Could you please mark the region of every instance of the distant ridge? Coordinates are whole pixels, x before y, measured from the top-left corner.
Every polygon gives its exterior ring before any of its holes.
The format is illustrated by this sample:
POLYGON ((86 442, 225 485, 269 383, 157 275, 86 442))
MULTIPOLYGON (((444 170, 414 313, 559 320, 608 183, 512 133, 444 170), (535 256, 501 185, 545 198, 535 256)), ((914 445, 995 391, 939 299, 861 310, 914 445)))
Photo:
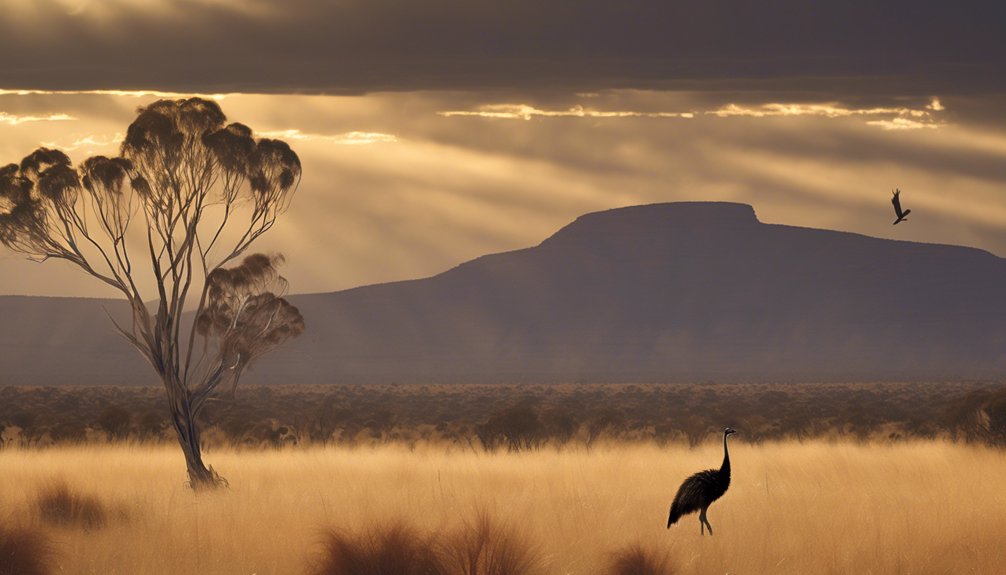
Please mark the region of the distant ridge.
MULTIPOLYGON (((248 381, 309 383, 346 382, 825 380, 909 380, 999 377, 1006 371, 1006 260, 973 248, 878 239, 851 233, 759 223, 752 206, 737 203, 685 202, 628 207, 583 215, 535 247, 477 258, 431 278, 362 287, 335 293, 293 296, 309 324, 304 337, 265 359, 248 375, 248 381)), ((93 328, 93 314, 48 311, 42 306, 29 306, 39 318, 23 320, 49 326, 66 335, 50 345, 43 329, 26 338, 4 322, 0 326, 2 383, 52 383, 70 374, 93 383, 150 380, 145 365, 122 358, 133 352, 106 327, 93 328), (76 338, 87 342, 89 352, 73 351, 65 362, 52 362, 76 338), (7 353, 12 342, 18 344, 19 358, 7 353)), ((0 297, 0 318, 23 302, 0 297)), ((95 306, 81 299, 65 305, 95 306)))

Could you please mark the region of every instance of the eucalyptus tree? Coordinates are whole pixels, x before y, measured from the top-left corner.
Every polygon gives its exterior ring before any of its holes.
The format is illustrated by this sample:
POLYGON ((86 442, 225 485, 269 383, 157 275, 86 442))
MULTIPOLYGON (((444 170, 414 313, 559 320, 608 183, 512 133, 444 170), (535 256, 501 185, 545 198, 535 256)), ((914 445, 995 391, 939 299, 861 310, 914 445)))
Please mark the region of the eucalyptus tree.
POLYGON ((199 98, 178 100, 160 100, 141 108, 127 131, 118 157, 92 156, 75 168, 65 152, 41 147, 16 164, 0 167, 0 243, 36 261, 64 259, 122 294, 132 310, 130 322, 112 320, 115 329, 147 360, 163 384, 174 430, 185 457, 190 484, 195 488, 218 486, 225 481, 202 461, 198 416, 209 401, 235 389, 242 373, 253 360, 303 332, 304 322, 298 310, 283 298, 287 282, 277 272, 280 256, 244 255, 255 240, 268 231, 288 206, 302 175, 299 158, 284 141, 255 138, 248 126, 227 121, 217 102, 199 98))

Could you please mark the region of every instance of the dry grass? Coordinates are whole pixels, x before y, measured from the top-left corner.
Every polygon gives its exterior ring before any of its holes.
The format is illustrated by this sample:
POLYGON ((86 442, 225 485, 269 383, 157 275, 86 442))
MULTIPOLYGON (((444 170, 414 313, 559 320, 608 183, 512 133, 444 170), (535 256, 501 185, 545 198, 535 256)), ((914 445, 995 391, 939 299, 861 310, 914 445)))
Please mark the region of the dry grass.
POLYGON ((314 575, 447 575, 430 536, 420 534, 417 530, 399 522, 387 527, 372 529, 366 534, 355 536, 339 531, 334 531, 329 534, 321 560, 314 570, 314 575))
POLYGON ((512 530, 497 524, 486 512, 478 512, 472 522, 465 522, 452 533, 427 534, 412 526, 399 521, 386 525, 372 526, 366 533, 353 535, 340 530, 334 530, 328 534, 322 553, 312 571, 312 575, 533 575, 540 572, 541 560, 534 547, 512 530))
POLYGON ((488 513, 480 510, 471 522, 467 522, 441 546, 441 553, 447 572, 453 575, 531 575, 540 571, 541 560, 536 548, 516 531, 494 522, 488 513))
POLYGON ((60 574, 168 574, 305 574, 325 551, 331 529, 344 534, 379 534, 382 525, 406 524, 402 537, 424 541, 428 534, 448 543, 467 525, 476 526, 481 511, 524 545, 539 550, 544 574, 592 575, 612 571, 613 556, 636 545, 654 560, 667 553, 669 569, 678 574, 748 573, 771 574, 1002 573, 1002 534, 1006 532, 1006 452, 939 442, 864 445, 841 442, 735 444, 731 451, 734 473, 730 491, 709 510, 716 537, 700 537, 697 517, 689 515, 669 530, 664 529, 668 504, 680 481, 692 472, 720 464, 721 446, 712 443, 689 451, 688 446, 610 445, 592 449, 494 454, 396 447, 249 452, 211 451, 206 458, 229 478, 231 487, 218 493, 194 493, 184 487, 184 463, 176 448, 111 446, 0 452, 0 509, 21 523, 35 521, 35 487, 64 476, 76 489, 128 507, 129 522, 111 521, 101 530, 49 528, 60 558, 60 574))
POLYGON ((21 527, 11 527, 0 525, 0 575, 45 575, 51 572, 52 558, 52 550, 50 542, 44 534, 37 530, 21 527))
POLYGON ((46 523, 58 526, 76 526, 89 530, 100 529, 106 525, 109 515, 104 504, 97 497, 79 492, 69 487, 65 482, 57 481, 42 488, 36 497, 35 506, 39 516, 46 523))
POLYGON ((670 559, 666 551, 660 552, 648 551, 636 543, 614 553, 611 563, 609 575, 673 575, 674 571, 670 566, 670 559))

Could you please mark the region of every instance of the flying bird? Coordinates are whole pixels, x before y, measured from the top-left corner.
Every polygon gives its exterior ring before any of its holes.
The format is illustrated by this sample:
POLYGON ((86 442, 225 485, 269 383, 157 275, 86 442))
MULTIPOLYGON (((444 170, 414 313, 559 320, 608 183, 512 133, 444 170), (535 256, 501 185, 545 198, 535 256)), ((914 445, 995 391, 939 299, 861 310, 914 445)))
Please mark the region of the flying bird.
POLYGON ((900 222, 906 220, 908 215, 911 211, 910 209, 902 211, 899 195, 900 195, 900 189, 896 189, 893 193, 892 201, 896 214, 897 218, 892 225, 896 225, 900 222))
POLYGON ((728 426, 724 431, 723 441, 724 447, 724 460, 719 470, 712 469, 699 472, 686 479, 679 488, 671 506, 667 525, 668 529, 683 515, 699 510, 700 529, 702 536, 707 527, 711 536, 714 532, 706 517, 708 507, 726 492, 730 483, 730 464, 727 443, 727 436, 737 432, 728 426))

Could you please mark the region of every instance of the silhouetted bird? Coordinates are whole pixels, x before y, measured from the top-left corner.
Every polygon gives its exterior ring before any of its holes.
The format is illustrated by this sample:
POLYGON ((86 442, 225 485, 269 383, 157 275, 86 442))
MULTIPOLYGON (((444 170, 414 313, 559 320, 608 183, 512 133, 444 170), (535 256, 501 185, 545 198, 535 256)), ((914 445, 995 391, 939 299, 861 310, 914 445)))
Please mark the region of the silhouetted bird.
POLYGON ((700 529, 703 536, 706 527, 712 536, 713 530, 707 519, 706 514, 708 507, 725 493, 730 483, 730 464, 727 443, 727 437, 737 431, 729 427, 724 430, 723 442, 724 446, 724 457, 723 462, 719 470, 712 469, 699 472, 686 479, 680 487, 672 503, 667 524, 668 529, 683 515, 699 510, 700 529))
POLYGON ((906 220, 908 215, 911 211, 910 209, 908 210, 902 211, 899 195, 900 195, 900 189, 896 189, 893 193, 892 202, 896 213, 897 219, 893 223, 893 225, 897 225, 900 222, 906 220))

